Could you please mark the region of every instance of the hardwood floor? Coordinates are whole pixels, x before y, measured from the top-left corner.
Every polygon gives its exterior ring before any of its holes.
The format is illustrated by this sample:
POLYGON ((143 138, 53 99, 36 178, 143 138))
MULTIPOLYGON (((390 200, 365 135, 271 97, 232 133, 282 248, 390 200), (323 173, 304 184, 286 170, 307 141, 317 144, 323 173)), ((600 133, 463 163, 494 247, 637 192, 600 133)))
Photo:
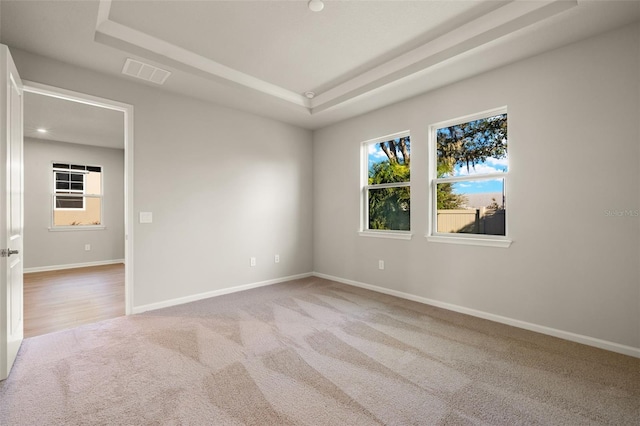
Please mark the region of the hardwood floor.
POLYGON ((31 337, 125 315, 124 288, 124 264, 113 264, 100 266, 24 274, 24 337, 31 337))

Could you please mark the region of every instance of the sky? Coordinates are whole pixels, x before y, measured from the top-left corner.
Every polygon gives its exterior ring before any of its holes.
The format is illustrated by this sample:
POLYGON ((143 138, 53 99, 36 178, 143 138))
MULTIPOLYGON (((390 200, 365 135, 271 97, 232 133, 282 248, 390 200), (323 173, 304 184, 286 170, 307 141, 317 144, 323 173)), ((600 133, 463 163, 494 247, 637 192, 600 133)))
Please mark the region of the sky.
MULTIPOLYGON (((380 147, 379 143, 372 143, 368 145, 368 167, 370 171, 373 165, 388 160, 388 158, 385 154, 380 147)), ((400 139, 395 139, 396 143, 400 139)), ((409 152, 411 151, 409 145, 409 152)))
MULTIPOLYGON (((463 194, 467 194, 493 192, 503 192, 504 183, 503 179, 488 179, 490 180, 474 181, 460 182, 453 185, 453 189, 454 193, 463 194)), ((454 176, 466 176, 491 173, 501 173, 507 171, 508 161, 508 157, 500 159, 489 157, 485 163, 477 164, 468 171, 466 166, 456 166, 454 170, 454 176)))
POLYGON ((495 192, 502 193, 503 191, 504 181, 501 179, 491 179, 493 180, 474 181, 466 182, 462 182, 456 183, 452 185, 454 193, 459 194, 493 193, 495 192))
MULTIPOLYGON (((497 159, 490 156, 485 163, 477 164, 468 171, 466 166, 457 166, 455 167, 453 176, 465 176, 481 174, 506 172, 508 164, 508 158, 497 159)), ((460 182, 453 185, 454 192, 460 194, 468 194, 494 192, 503 192, 503 185, 504 183, 502 179, 488 179, 490 180, 460 182)), ((369 171, 374 164, 388 160, 387 156, 380 148, 378 143, 368 145, 368 165, 369 171)))

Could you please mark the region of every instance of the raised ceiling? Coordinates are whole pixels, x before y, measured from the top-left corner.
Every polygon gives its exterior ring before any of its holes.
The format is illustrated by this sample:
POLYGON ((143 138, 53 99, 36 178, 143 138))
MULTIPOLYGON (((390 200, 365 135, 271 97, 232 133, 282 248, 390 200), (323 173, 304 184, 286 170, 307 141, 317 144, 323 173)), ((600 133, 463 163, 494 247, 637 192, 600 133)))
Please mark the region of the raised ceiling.
POLYGON ((327 1, 323 12, 314 13, 308 9, 305 0, 281 1, 114 1, 108 0, 68 1, 23 1, 1 0, 1 41, 9 46, 128 79, 120 73, 125 60, 131 57, 171 71, 172 75, 161 88, 313 129, 378 108, 474 75, 640 19, 640 1, 565 0, 543 1, 327 1), (317 93, 313 100, 303 96, 308 90, 317 93))
POLYGON ((190 51, 195 54, 299 95, 307 91, 323 92, 353 78, 372 67, 378 66, 445 33, 455 26, 483 15, 507 2, 433 2, 399 1, 377 2, 374 7, 358 1, 329 2, 326 8, 320 13, 311 12, 304 1, 289 2, 201 1, 197 2, 112 2, 108 16, 109 20, 190 51))

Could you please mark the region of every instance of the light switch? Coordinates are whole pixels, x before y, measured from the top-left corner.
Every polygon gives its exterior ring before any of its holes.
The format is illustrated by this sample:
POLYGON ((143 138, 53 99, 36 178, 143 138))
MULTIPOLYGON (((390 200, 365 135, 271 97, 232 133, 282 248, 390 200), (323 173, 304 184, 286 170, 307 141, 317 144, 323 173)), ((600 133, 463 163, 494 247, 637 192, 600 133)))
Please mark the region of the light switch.
POLYGON ((152 223, 153 221, 153 219, 152 212, 140 212, 139 215, 139 222, 142 223, 152 223))

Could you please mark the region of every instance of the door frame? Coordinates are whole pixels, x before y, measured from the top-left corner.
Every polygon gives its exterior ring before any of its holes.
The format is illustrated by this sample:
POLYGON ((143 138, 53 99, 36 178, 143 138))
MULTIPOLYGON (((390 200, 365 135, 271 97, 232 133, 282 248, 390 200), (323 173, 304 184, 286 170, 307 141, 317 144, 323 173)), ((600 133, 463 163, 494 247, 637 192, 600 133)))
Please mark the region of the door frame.
POLYGON ((134 272, 133 255, 134 241, 133 234, 134 214, 133 205, 134 188, 133 184, 134 170, 133 150, 134 138, 133 118, 134 110, 133 105, 82 93, 30 81, 23 79, 23 91, 30 93, 42 95, 122 112, 124 113, 124 201, 125 265, 125 314, 130 315, 133 311, 133 282, 134 272))

